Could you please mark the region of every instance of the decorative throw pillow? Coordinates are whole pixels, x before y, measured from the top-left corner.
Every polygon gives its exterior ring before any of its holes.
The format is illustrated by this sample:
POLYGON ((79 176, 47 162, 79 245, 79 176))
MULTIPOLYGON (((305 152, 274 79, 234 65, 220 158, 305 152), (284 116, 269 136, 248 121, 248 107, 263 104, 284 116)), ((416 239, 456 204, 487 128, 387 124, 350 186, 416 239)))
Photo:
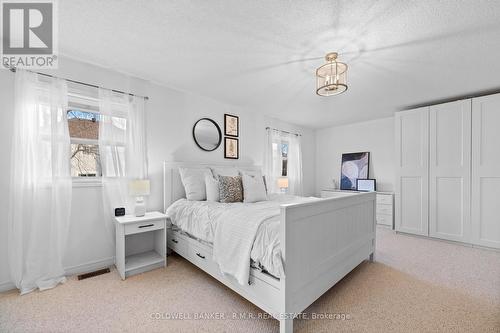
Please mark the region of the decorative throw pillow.
POLYGON ((205 176, 206 193, 207 197, 207 201, 218 202, 219 200, 219 184, 218 177, 214 177, 211 173, 207 173, 205 176))
POLYGON ((187 199, 191 201, 201 201, 206 200, 206 194, 205 175, 210 171, 205 168, 179 168, 179 171, 181 178, 182 183, 184 187, 187 199))
POLYGON ((242 176, 242 180, 244 195, 244 202, 249 203, 267 200, 266 188, 263 179, 262 175, 250 175, 244 173, 242 176))
POLYGON ((219 196, 220 202, 224 203, 241 202, 243 201, 243 194, 242 177, 240 176, 233 177, 229 176, 219 176, 219 196))

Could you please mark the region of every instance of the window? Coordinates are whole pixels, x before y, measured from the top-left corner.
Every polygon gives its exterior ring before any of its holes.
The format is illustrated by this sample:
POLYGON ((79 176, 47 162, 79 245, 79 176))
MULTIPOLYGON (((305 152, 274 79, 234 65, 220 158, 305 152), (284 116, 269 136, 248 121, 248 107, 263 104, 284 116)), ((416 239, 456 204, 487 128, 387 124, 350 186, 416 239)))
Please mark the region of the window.
POLYGON ((77 110, 79 109, 69 109, 67 113, 69 131, 71 146, 71 173, 72 177, 99 177, 102 175, 101 171, 98 140, 99 134, 99 121, 100 115, 96 112, 77 110))
POLYGON ((282 142, 281 145, 281 151, 282 169, 281 176, 285 177, 287 176, 288 162, 288 149, 289 145, 288 142, 282 142))

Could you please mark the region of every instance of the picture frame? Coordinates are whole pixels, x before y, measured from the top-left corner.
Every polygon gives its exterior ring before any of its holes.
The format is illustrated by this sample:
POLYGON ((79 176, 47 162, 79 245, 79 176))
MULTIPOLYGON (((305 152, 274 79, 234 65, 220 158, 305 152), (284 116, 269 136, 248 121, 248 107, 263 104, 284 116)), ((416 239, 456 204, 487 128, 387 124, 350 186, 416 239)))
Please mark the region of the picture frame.
POLYGON ((376 190, 376 179, 356 179, 356 189, 357 191, 366 192, 375 192, 376 190))
POLYGON ((225 136, 234 137, 239 137, 239 117, 234 115, 228 114, 224 114, 224 134, 225 136))
POLYGON ((229 137, 225 137, 224 140, 224 158, 229 159, 239 159, 239 141, 237 138, 229 137))
POLYGON ((347 190, 356 191, 356 179, 369 179, 369 172, 370 152, 356 152, 354 153, 342 153, 341 171, 340 186, 340 190, 347 190))

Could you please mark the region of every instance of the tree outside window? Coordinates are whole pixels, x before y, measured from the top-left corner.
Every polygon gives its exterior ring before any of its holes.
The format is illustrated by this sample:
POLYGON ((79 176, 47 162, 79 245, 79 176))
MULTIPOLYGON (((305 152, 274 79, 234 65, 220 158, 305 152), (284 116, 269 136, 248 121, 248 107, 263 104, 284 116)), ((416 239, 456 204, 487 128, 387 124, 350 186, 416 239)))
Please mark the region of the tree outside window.
POLYGON ((71 173, 72 177, 101 177, 101 172, 98 140, 99 132, 99 119, 100 115, 98 113, 83 111, 73 109, 67 111, 68 123, 71 145, 71 173))

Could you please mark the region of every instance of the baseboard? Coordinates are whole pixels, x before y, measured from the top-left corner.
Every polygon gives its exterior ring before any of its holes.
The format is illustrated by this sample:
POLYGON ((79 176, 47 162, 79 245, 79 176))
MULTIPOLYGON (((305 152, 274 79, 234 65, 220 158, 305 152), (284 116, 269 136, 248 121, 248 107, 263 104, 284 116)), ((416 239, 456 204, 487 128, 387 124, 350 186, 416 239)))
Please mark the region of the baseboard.
MULTIPOLYGON (((108 267, 113 266, 115 261, 115 257, 107 257, 109 258, 100 259, 95 261, 91 261, 83 264, 71 266, 65 268, 65 275, 68 276, 89 272, 108 267)), ((10 291, 8 290, 16 289, 15 285, 12 282, 9 281, 5 282, 0 282, 0 292, 10 291)))
POLYGON ((12 282, 8 281, 9 282, 0 282, 0 292, 3 292, 11 290, 16 288, 16 287, 12 282))
POLYGON ((114 265, 115 261, 115 256, 88 262, 83 264, 67 267, 65 268, 65 272, 66 276, 69 276, 77 274, 85 273, 112 266, 114 265))
POLYGON ((500 248, 489 247, 476 244, 457 241, 438 238, 430 236, 414 234, 394 230, 396 234, 398 234, 417 238, 426 239, 434 241, 463 246, 473 248, 486 250, 496 252, 500 252, 500 248))

